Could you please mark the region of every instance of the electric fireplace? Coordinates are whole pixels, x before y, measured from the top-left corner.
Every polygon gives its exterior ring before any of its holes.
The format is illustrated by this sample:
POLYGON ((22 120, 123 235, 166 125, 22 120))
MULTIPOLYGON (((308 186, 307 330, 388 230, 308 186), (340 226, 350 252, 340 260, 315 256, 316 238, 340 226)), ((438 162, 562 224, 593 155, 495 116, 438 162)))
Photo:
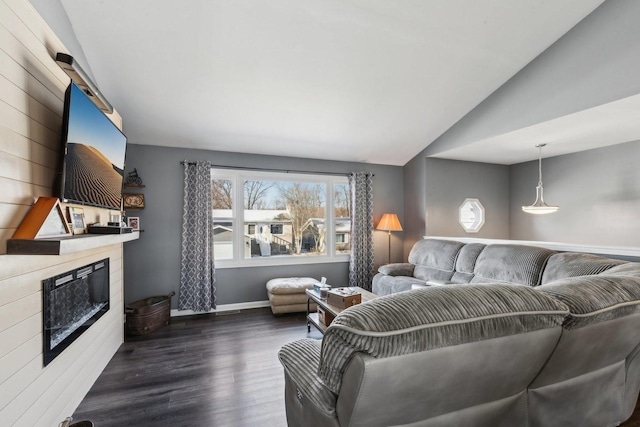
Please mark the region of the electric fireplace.
POLYGON ((44 366, 46 366, 102 316, 109 310, 109 259, 108 258, 71 271, 43 280, 43 348, 44 366))

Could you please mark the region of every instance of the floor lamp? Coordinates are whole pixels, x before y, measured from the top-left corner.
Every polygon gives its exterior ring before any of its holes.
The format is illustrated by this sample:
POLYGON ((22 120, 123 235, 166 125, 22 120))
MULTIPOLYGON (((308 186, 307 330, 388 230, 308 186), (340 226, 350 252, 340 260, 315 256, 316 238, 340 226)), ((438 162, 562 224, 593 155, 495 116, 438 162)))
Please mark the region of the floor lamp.
POLYGON ((401 225, 396 214, 384 214, 376 228, 377 230, 386 231, 388 232, 388 263, 391 263, 391 257, 390 259, 391 249, 391 231, 401 231, 403 230, 401 225))

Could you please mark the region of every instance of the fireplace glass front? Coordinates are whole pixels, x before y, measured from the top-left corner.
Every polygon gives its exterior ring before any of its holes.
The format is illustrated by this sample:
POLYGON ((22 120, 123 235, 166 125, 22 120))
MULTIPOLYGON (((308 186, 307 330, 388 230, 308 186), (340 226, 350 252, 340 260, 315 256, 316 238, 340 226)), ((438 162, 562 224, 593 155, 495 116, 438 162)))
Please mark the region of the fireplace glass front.
POLYGON ((43 281, 43 310, 44 340, 43 344, 44 366, 46 366, 104 314, 109 310, 109 258, 91 264, 47 279, 43 281))

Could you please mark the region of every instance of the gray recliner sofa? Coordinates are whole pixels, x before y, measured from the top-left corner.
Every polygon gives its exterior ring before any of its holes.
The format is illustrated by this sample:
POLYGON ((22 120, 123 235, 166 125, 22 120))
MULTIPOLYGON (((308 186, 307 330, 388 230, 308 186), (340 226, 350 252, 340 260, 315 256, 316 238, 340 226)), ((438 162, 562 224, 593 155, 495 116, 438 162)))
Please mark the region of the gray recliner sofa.
POLYGON ((322 340, 305 339, 285 345, 278 354, 285 370, 285 394, 288 425, 292 426, 565 426, 615 426, 631 416, 640 390, 640 264, 577 253, 559 253, 534 246, 466 244, 454 241, 426 239, 415 244, 407 263, 384 266, 374 280, 374 292, 387 295, 348 309, 335 318, 322 340))

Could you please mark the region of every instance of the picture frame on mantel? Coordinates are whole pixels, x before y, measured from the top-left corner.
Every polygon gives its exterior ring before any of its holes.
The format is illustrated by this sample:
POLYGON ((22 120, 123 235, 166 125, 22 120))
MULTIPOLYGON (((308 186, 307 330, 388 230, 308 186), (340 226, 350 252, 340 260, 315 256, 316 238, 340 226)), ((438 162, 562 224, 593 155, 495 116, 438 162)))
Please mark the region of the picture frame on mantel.
POLYGON ((87 232, 84 211, 84 209, 79 207, 73 207, 69 206, 68 209, 70 223, 72 224, 72 233, 75 235, 84 234, 87 232))
POLYGON ((139 217, 129 217, 127 218, 128 228, 129 226, 132 230, 133 231, 140 231, 140 221, 139 217))

